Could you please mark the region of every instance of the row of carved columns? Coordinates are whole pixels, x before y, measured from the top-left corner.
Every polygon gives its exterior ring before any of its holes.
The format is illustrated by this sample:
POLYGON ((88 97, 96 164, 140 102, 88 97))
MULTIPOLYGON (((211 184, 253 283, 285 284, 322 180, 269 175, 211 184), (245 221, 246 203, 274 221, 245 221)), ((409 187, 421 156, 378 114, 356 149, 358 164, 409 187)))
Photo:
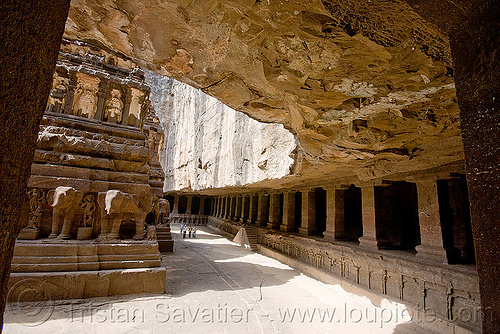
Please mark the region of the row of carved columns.
POLYGON ((212 199, 204 196, 181 196, 176 194, 166 196, 167 200, 169 201, 172 208, 170 216, 170 222, 173 223, 200 224, 205 224, 209 213, 213 210, 215 202, 212 199), (194 203, 195 199, 197 203, 196 207, 194 203))
POLYGON ((359 247, 371 249, 397 249, 417 251, 418 255, 452 263, 461 262, 472 263, 474 259, 467 192, 464 176, 459 175, 438 180, 436 176, 397 182, 385 182, 381 181, 376 183, 282 190, 278 191, 263 191, 251 194, 237 194, 213 197, 210 215, 221 219, 294 233, 304 236, 319 237, 328 242, 347 241, 359 241, 359 247))

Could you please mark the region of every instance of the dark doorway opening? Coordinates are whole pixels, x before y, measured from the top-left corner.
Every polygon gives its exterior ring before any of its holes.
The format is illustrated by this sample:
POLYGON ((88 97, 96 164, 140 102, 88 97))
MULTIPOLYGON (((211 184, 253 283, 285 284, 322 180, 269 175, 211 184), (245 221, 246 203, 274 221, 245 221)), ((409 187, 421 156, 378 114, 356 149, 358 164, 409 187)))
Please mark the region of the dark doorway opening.
POLYGON ((199 214, 200 212, 200 198, 195 196, 195 197, 192 198, 192 202, 191 211, 192 214, 199 214))
POLYGON ((420 244, 420 232, 418 216, 418 198, 416 185, 414 183, 402 182, 394 182, 390 186, 382 187, 375 187, 376 226, 376 232, 379 249, 392 249, 415 250, 415 247, 420 244))
POLYGON ((316 226, 317 232, 319 235, 323 235, 323 233, 326 229, 326 192, 324 189, 320 188, 316 188, 315 191, 315 210, 316 226))
POLYGON ((179 202, 178 213, 181 214, 185 214, 187 209, 187 197, 184 196, 180 196, 179 198, 179 202))
POLYGON ((346 240, 353 241, 357 241, 363 235, 362 216, 362 200, 361 189, 353 185, 344 191, 344 222, 345 226, 346 240))
POLYGON ((442 230, 443 244, 447 254, 448 263, 453 264, 460 263, 467 264, 471 264, 475 263, 475 255, 472 234, 469 199, 467 185, 465 175, 457 175, 455 178, 437 181, 440 217, 442 230))

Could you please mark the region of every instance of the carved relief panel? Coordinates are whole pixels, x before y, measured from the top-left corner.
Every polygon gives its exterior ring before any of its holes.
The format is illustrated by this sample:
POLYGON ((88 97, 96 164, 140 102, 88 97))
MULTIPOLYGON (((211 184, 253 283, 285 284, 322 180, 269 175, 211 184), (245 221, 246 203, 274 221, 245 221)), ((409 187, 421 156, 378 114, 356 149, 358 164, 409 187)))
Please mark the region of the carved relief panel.
POLYGON ((86 74, 81 73, 77 73, 77 86, 75 90, 74 101, 73 105, 72 114, 93 119, 95 117, 97 106, 97 101, 98 99, 97 95, 99 88, 100 79, 96 77, 90 76, 86 74))
POLYGON ((112 89, 109 94, 109 96, 105 103, 104 114, 104 121, 120 124, 122 121, 124 105, 122 92, 118 89, 112 89))

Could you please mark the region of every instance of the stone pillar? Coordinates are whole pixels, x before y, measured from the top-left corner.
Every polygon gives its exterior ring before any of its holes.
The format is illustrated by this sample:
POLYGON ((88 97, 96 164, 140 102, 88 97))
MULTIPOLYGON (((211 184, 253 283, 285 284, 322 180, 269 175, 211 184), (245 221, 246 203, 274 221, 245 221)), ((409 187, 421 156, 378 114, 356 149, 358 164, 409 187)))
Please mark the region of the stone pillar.
POLYGON ((219 218, 224 218, 224 215, 226 211, 226 199, 225 197, 221 197, 220 199, 221 203, 220 209, 219 218))
POLYGON ((253 194, 250 196, 249 211, 249 222, 250 224, 254 224, 257 218, 258 204, 258 196, 257 196, 253 194))
POLYGON ((280 204, 281 206, 280 199, 281 193, 271 193, 270 195, 269 212, 269 221, 267 225, 267 228, 272 229, 278 229, 280 228, 281 220, 281 209, 280 204))
POLYGON ((221 204, 219 218, 222 219, 224 219, 225 214, 226 216, 227 199, 226 197, 222 197, 220 198, 221 204))
POLYGON ((364 248, 373 249, 378 249, 376 233, 376 222, 375 199, 375 189, 373 185, 366 185, 361 187, 362 195, 362 216, 363 232, 363 236, 359 238, 359 246, 364 248))
POLYGON ((295 191, 285 191, 283 197, 283 216, 282 223, 280 227, 280 231, 290 232, 298 230, 295 225, 295 191))
POLYGON ((418 196, 418 206, 420 233, 421 244, 416 247, 417 252, 417 256, 425 258, 431 258, 441 262, 447 262, 446 252, 443 246, 443 242, 439 208, 437 185, 436 179, 434 176, 429 178, 416 181, 418 196))
POLYGON ((191 214, 192 200, 192 196, 187 196, 187 203, 186 214, 191 214))
POLYGON ((233 205, 235 205, 233 221, 239 221, 240 217, 240 208, 241 210, 240 203, 240 196, 235 196, 234 200, 235 204, 233 205))
POLYGON ((97 94, 98 98, 96 113, 94 118, 98 120, 102 120, 103 118, 103 112, 105 100, 105 98, 107 94, 108 89, 108 85, 106 84, 101 84, 101 86, 100 86, 97 94))
POLYGON ((68 91, 64 101, 64 112, 62 113, 68 114, 72 114, 72 108, 74 100, 75 91, 77 86, 77 81, 72 79, 69 82, 69 84, 68 91))
POLYGON ((230 218, 230 206, 231 208, 230 198, 231 197, 227 196, 225 198, 225 204, 226 202, 224 216, 223 218, 228 219, 230 218))
POLYGON ((199 211, 199 215, 204 215, 204 213, 205 197, 200 197, 199 211))
POLYGON ((246 196, 242 196, 241 201, 241 208, 240 223, 245 224, 247 221, 248 216, 247 218, 245 211, 249 210, 248 209, 248 207, 245 202, 246 202, 246 196))
POLYGON ((121 124, 126 125, 128 124, 128 119, 130 107, 132 99, 131 95, 131 91, 127 89, 127 92, 124 101, 125 102, 124 105, 123 113, 122 117, 121 124))
POLYGON ((36 146, 36 141, 40 122, 52 85, 54 70, 70 2, 69 0, 42 1, 21 1, 5 0, 0 2, 0 10, 2 14, 0 20, 0 67, 2 71, 2 77, 0 81, 0 157, 0 217, 0 278, 0 329, 3 324, 3 314, 7 293, 7 284, 15 241, 18 231, 18 222, 21 212, 21 205, 26 195, 26 187, 36 146))
POLYGON ((218 201, 218 197, 214 197, 212 201, 211 211, 211 215, 215 217, 217 217, 217 212, 218 204, 217 206, 218 201))
POLYGON ((313 235, 317 232, 316 225, 315 194, 315 190, 313 189, 302 190, 302 209, 301 226, 299 229, 299 234, 304 236, 313 235))
POLYGON ((458 103, 460 110, 460 119, 466 166, 472 225, 480 292, 481 306, 484 311, 482 324, 484 334, 497 333, 500 326, 500 285, 498 281, 500 270, 500 216, 498 212, 500 205, 500 174, 497 169, 500 164, 500 99, 498 95, 500 88, 500 23, 500 3, 496 1, 464 1, 460 7, 453 2, 425 1, 406 1, 415 9, 421 17, 435 24, 449 35, 458 103))
POLYGON ((236 215, 236 198, 235 196, 231 196, 231 201, 230 216, 230 220, 234 220, 236 215))
POLYGON ((172 211, 172 215, 176 215, 178 214, 179 200, 179 196, 175 195, 174 196, 174 202, 172 211))
POLYGON ((345 230, 344 209, 344 196, 345 188, 326 188, 327 194, 327 204, 326 231, 323 233, 325 241, 334 242, 332 241, 346 239, 347 235, 345 230))
POLYGON ((217 197, 219 198, 218 211, 218 213, 217 217, 219 218, 223 218, 224 216, 224 212, 225 198, 221 197, 217 197))
POLYGON ((217 197, 216 210, 216 214, 215 216, 219 218, 221 217, 222 209, 221 211, 222 203, 222 199, 221 197, 217 197))
POLYGON ((269 211, 268 198, 268 194, 262 193, 260 193, 258 199, 258 205, 257 216, 256 225, 261 226, 266 226, 268 221, 269 211))
POLYGON ((225 198, 221 197, 219 197, 220 201, 219 211, 218 216, 220 218, 224 218, 224 214, 225 198))

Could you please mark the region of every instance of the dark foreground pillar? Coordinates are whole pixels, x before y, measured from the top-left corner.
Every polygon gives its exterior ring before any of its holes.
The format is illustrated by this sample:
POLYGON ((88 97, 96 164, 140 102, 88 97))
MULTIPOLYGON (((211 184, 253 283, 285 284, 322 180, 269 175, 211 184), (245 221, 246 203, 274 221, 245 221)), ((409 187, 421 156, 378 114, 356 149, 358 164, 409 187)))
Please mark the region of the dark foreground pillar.
POLYGON ((0 324, 3 324, 3 311, 5 306, 6 290, 14 244, 18 231, 17 224, 20 214, 21 204, 24 199, 41 118, 45 108, 52 83, 52 77, 69 7, 70 0, 36 1, 1 0, 0 5, 0 169, 0 324))
POLYGON ((481 302, 483 309, 483 333, 498 333, 500 326, 500 286, 499 282, 500 270, 500 125, 500 2, 496 1, 495 5, 483 11, 481 16, 469 21, 464 22, 463 27, 450 36, 453 56, 457 94, 460 110, 471 210, 472 225, 480 287, 481 302))
POLYGON ((454 66, 454 74, 461 120, 471 212, 472 226, 483 313, 483 333, 497 333, 500 326, 500 287, 498 280, 500 272, 500 156, 500 1, 461 0, 458 4, 452 1, 406 0, 421 16, 440 27, 449 35, 454 66))

